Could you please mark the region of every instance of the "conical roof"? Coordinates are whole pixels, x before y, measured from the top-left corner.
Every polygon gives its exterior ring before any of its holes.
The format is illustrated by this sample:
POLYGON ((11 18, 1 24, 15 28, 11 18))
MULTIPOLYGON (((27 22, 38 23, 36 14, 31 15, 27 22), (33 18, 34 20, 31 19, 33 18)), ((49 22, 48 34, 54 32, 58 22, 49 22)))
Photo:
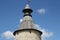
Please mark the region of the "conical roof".
POLYGON ((32 17, 28 16, 25 16, 22 20, 21 24, 19 29, 34 29, 34 24, 32 20, 32 17))

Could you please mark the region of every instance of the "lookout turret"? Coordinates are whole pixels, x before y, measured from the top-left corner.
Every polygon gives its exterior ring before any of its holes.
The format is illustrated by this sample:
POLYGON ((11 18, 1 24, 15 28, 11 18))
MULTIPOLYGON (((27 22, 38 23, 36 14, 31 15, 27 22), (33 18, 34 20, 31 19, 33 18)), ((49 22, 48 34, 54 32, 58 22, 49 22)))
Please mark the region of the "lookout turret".
POLYGON ((25 8, 23 10, 24 16, 22 20, 23 20, 21 23, 21 24, 18 30, 17 30, 13 33, 15 37, 15 40, 41 40, 41 37, 42 33, 39 29, 38 31, 34 26, 34 23, 33 22, 31 13, 34 11, 30 8, 29 4, 29 0, 27 5, 26 3, 26 5, 25 8))

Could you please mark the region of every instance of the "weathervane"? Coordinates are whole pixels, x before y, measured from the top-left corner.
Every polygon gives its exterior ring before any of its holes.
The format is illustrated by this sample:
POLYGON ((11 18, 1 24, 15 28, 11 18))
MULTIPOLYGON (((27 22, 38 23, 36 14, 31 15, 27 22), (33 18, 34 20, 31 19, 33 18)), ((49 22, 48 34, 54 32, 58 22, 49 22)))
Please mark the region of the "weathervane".
POLYGON ((30 0, 27 0, 27 4, 31 3, 30 2, 30 0))

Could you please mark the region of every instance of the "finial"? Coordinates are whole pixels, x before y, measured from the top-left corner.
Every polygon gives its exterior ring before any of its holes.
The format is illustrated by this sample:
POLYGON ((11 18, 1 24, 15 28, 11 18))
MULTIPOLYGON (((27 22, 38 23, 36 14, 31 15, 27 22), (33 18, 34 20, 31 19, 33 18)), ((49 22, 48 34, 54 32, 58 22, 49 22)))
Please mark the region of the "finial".
POLYGON ((29 4, 30 2, 30 0, 27 0, 27 3, 24 9, 23 10, 24 16, 31 16, 32 17, 31 13, 34 11, 30 8, 29 4))
POLYGON ((29 6, 30 0, 27 0, 27 5, 26 3, 25 9, 30 8, 29 6))
POLYGON ((27 4, 31 3, 30 2, 30 0, 27 0, 27 4))

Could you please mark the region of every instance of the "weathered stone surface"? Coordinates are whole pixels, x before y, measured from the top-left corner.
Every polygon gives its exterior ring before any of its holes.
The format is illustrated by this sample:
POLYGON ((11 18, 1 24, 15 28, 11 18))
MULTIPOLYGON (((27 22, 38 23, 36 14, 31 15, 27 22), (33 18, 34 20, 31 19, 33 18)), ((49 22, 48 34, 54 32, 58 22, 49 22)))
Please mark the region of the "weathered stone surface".
POLYGON ((41 40, 41 36, 39 32, 35 31, 23 31, 15 35, 15 40, 41 40))

